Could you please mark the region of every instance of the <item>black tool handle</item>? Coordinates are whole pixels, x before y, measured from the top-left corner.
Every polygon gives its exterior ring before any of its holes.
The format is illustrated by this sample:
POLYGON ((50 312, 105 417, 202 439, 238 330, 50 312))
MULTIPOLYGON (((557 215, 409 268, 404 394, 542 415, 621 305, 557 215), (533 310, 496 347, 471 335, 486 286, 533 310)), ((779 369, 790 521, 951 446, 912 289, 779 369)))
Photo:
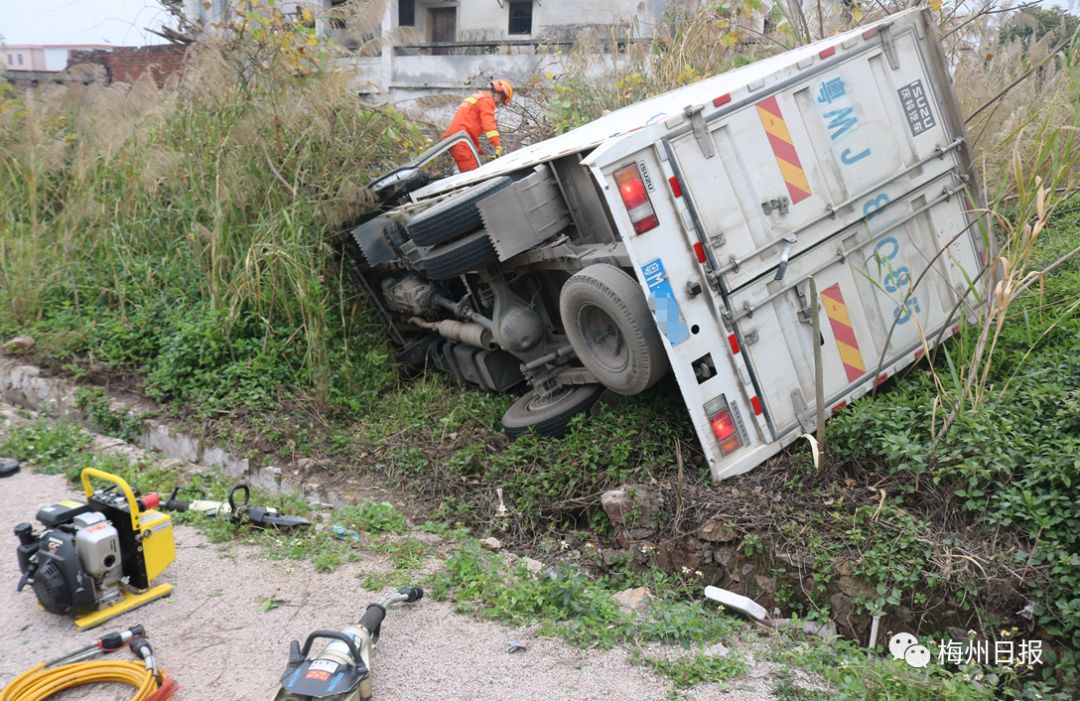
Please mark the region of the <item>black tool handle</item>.
POLYGON ((120 649, 130 640, 133 651, 139 648, 135 643, 135 639, 145 637, 145 628, 141 625, 135 625, 129 629, 107 634, 101 637, 98 642, 99 648, 105 652, 111 652, 120 649))
POLYGON ((285 516, 271 512, 269 507, 261 506, 248 507, 246 511, 248 517, 255 525, 266 528, 274 528, 283 531, 305 527, 312 525, 311 521, 301 517, 293 516, 285 516))
POLYGON ((250 490, 248 485, 242 483, 236 485, 231 488, 228 494, 228 502, 232 513, 237 514, 237 508, 234 499, 235 493, 242 490, 244 495, 243 499, 242 506, 246 506, 250 499, 250 490))
POLYGON ((368 606, 360 620, 359 625, 369 631, 375 639, 377 638, 381 624, 386 614, 386 610, 381 604, 373 603, 368 606))
POLYGON ((169 496, 160 507, 166 511, 185 512, 190 508, 191 501, 177 499, 180 493, 188 493, 196 495, 198 499, 205 499, 206 495, 203 489, 192 487, 182 489, 178 486, 172 490, 169 496))
POLYGON ((300 654, 300 659, 306 659, 315 640, 321 638, 338 640, 343 642, 347 645, 354 662, 359 662, 361 659, 359 652, 356 647, 354 639, 350 636, 340 632, 336 631, 317 630, 308 635, 300 654))
POLYGON ((23 573, 18 582, 16 590, 17 593, 21 593, 26 584, 33 576, 36 572, 36 565, 30 565, 23 573))
POLYGON ((423 590, 419 587, 406 587, 398 590, 398 593, 408 596, 404 603, 411 603, 420 600, 423 596, 423 590))

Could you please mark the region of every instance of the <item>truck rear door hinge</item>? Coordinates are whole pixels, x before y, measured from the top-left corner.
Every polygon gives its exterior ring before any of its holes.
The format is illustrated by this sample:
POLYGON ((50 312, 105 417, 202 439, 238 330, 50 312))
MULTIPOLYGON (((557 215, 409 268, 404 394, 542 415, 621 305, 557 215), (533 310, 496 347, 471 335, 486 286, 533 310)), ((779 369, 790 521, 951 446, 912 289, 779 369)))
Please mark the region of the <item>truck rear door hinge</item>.
POLYGON ((762 203, 762 209, 765 215, 769 215, 774 210, 778 211, 780 215, 785 215, 789 213, 790 199, 786 196, 773 199, 762 203))
POLYGON ((816 425, 814 417, 799 390, 793 390, 790 396, 797 420, 804 432, 813 433, 816 429, 816 425))
POLYGON ((891 32, 891 25, 882 25, 879 30, 879 35, 883 50, 885 54, 891 69, 895 71, 900 69, 899 59, 896 50, 894 37, 891 32))
POLYGON ((811 324, 812 320, 813 311, 807 298, 808 294, 802 289, 805 283, 797 285, 793 288, 799 300, 799 308, 796 314, 797 318, 800 323, 811 324))
POLYGON ((698 145, 706 159, 710 159, 716 156, 716 149, 710 135, 707 130, 704 118, 702 113, 704 106, 700 105, 689 105, 684 108, 683 115, 690 120, 693 131, 698 145))

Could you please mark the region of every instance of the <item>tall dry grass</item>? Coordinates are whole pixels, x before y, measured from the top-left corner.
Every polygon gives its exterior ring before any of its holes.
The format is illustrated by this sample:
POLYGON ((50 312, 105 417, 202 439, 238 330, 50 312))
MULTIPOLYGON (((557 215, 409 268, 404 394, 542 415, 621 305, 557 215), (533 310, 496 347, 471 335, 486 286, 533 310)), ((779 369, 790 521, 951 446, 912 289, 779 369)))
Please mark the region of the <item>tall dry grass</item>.
POLYGON ((199 43, 189 51, 183 74, 160 88, 146 75, 133 85, 50 86, 22 94, 4 92, 0 107, 0 327, 11 330, 38 326, 44 336, 51 329, 60 348, 93 352, 102 324, 148 324, 193 308, 222 322, 228 355, 239 355, 232 335, 255 336, 262 351, 277 355, 293 377, 326 399, 358 341, 351 326, 367 319, 336 276, 330 242, 344 223, 370 206, 364 195, 367 180, 421 144, 421 136, 400 114, 360 104, 350 84, 352 76, 336 69, 323 48, 280 16, 245 13, 245 26, 199 43))

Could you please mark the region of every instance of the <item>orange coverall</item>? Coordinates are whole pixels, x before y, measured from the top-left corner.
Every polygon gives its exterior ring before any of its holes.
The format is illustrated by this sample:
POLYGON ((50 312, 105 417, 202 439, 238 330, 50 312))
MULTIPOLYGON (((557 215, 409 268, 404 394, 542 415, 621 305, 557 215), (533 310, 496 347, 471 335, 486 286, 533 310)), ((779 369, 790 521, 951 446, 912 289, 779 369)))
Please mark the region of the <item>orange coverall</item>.
MULTIPOLYGON (((471 139, 479 152, 484 153, 479 140, 482 133, 496 149, 501 149, 501 139, 496 125, 495 112, 496 106, 492 93, 488 91, 479 91, 463 100, 448 128, 443 135, 444 139, 460 131, 465 131, 471 139)), ((460 171, 464 172, 478 168, 479 164, 466 145, 461 142, 451 147, 450 152, 457 164, 460 171)))

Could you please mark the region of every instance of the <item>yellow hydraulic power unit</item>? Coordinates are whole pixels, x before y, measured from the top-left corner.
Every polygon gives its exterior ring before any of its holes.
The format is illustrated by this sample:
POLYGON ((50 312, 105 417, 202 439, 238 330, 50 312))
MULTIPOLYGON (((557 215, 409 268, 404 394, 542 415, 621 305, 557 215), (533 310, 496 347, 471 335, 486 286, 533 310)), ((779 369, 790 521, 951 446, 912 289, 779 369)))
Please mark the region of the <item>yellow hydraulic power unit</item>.
POLYGON ((75 616, 76 628, 83 630, 96 626, 116 616, 171 593, 172 584, 150 585, 176 557, 171 516, 156 509, 161 499, 153 492, 141 497, 124 479, 93 468, 85 468, 80 475, 87 502, 67 500, 40 509, 36 517, 44 528, 39 534, 28 521, 14 527, 18 539, 17 558, 22 575, 18 585, 19 592, 29 582, 43 608, 53 613, 75 616), (109 486, 96 490, 91 485, 91 478, 110 482, 109 486))

